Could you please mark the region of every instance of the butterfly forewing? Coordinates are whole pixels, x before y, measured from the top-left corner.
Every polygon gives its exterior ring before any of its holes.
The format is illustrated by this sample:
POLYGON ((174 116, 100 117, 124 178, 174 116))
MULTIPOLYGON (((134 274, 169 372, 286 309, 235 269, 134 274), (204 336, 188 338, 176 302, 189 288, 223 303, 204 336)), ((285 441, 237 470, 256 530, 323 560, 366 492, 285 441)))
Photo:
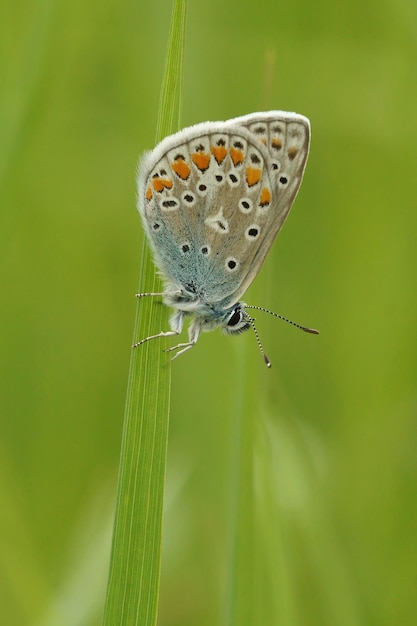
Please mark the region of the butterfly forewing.
POLYGON ((256 275, 289 211, 299 187, 308 153, 309 131, 308 123, 303 116, 259 114, 221 123, 208 123, 189 128, 166 139, 145 159, 140 176, 140 210, 154 250, 156 261, 165 278, 176 287, 194 288, 206 302, 226 307, 238 300, 256 275))
POLYGON ((301 183, 308 156, 310 137, 310 124, 307 118, 298 114, 283 112, 265 112, 252 114, 231 120, 230 124, 238 124, 248 129, 267 148, 270 158, 271 177, 278 192, 277 203, 277 212, 279 216, 277 223, 281 226, 291 207, 301 183))

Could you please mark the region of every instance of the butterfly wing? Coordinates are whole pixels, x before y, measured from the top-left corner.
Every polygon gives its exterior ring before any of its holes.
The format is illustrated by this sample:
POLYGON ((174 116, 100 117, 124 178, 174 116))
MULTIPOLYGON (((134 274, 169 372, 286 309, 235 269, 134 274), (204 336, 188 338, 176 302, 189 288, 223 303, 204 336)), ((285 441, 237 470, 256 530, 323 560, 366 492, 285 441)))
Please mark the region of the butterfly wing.
POLYGON ((222 123, 207 123, 188 128, 163 140, 141 163, 139 174, 139 209, 154 252, 156 263, 171 287, 192 290, 209 305, 224 308, 236 302, 248 287, 262 264, 290 208, 300 184, 308 150, 308 135, 301 121, 279 117, 271 119, 263 116, 273 114, 257 114, 222 123), (281 160, 275 157, 277 141, 281 141, 281 160), (298 143, 294 140, 298 129, 298 143))
POLYGON ((269 168, 273 192, 271 219, 267 233, 257 256, 257 263, 249 269, 246 279, 241 284, 242 291, 238 294, 238 299, 244 293, 258 272, 289 213, 300 187, 308 157, 310 141, 310 123, 307 117, 295 113, 280 111, 270 111, 251 114, 230 120, 226 122, 232 126, 237 125, 248 129, 259 142, 266 147, 269 155, 269 168))
POLYGON ((245 127, 267 148, 270 158, 272 180, 277 193, 276 200, 278 205, 277 210, 279 217, 279 229, 285 220, 294 201, 300 187, 308 157, 311 131, 309 119, 304 116, 294 113, 279 111, 271 111, 269 112, 255 113, 229 120, 227 124, 245 127))

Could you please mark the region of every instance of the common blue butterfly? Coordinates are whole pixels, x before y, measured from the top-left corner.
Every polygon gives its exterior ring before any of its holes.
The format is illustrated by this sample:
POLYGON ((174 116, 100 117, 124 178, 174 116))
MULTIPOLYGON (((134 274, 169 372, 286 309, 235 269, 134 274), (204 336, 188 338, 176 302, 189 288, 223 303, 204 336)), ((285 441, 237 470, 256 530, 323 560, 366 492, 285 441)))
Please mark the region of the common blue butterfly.
POLYGON ((272 111, 251 114, 222 122, 205 122, 184 129, 166 138, 141 159, 138 177, 138 206, 154 257, 165 284, 163 293, 136 294, 140 296, 162 296, 163 303, 175 310, 170 319, 171 330, 140 340, 134 348, 153 338, 180 335, 186 316, 191 318, 188 342, 180 343, 168 350, 177 350, 176 357, 188 350, 196 343, 201 332, 221 327, 226 333, 237 334, 252 328, 267 365, 271 364, 263 349, 249 309, 262 310, 278 317, 309 333, 318 334, 316 330, 302 326, 260 307, 246 305, 240 300, 260 269, 291 208, 301 183, 309 151, 310 123, 306 117, 294 113, 272 111))

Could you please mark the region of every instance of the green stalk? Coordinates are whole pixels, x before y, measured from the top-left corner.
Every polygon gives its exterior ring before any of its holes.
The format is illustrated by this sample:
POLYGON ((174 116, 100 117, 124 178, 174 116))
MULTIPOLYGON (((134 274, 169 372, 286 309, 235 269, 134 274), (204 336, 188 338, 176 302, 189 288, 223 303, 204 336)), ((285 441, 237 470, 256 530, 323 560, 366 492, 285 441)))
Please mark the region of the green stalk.
MULTIPOLYGON (((111 559, 103 626, 154 626, 157 620, 160 574, 162 521, 169 417, 170 379, 169 357, 162 352, 164 341, 156 340, 147 343, 132 352, 125 413, 111 559)), ((157 140, 175 131, 179 120, 185 32, 186 0, 174 0, 164 79, 162 87, 157 132, 157 140)), ((167 326, 165 308, 153 298, 143 298, 138 301, 134 331, 134 341, 156 333, 167 326)), ((143 249, 140 286, 142 291, 160 291, 160 285, 148 249, 143 249)))

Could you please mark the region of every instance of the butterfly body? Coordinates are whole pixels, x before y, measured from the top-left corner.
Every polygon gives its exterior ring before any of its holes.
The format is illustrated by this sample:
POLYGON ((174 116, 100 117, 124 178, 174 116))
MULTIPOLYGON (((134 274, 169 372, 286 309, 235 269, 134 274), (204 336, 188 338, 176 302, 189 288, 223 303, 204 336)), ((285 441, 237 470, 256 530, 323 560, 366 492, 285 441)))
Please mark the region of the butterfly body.
POLYGON ((192 316, 188 343, 179 345, 180 353, 194 345, 200 332, 219 327, 230 333, 237 333, 250 328, 253 322, 240 299, 257 274, 288 214, 300 186, 309 150, 310 126, 306 117, 292 113, 273 111, 252 114, 224 122, 207 122, 187 128, 165 139, 152 151, 145 155, 140 164, 138 182, 138 208, 159 269, 165 284, 162 300, 175 311, 170 320, 171 330, 157 336, 180 334, 185 317, 192 316))

